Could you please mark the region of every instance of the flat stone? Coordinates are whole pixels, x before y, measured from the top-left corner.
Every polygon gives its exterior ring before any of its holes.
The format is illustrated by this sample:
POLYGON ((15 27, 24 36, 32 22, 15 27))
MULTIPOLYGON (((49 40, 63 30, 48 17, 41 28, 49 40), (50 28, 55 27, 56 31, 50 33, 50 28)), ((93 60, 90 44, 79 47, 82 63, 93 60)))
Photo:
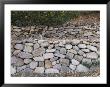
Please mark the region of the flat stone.
POLYGON ((39 48, 35 50, 32 52, 32 53, 34 57, 42 56, 45 52, 45 49, 43 48, 39 48))
POLYGON ((34 50, 38 49, 40 46, 37 42, 35 45, 34 43, 34 50))
POLYGON ((25 43, 26 46, 33 46, 33 43, 25 43))
POLYGON ((71 49, 72 47, 72 45, 71 44, 67 44, 65 45, 66 49, 71 49))
POLYGON ((43 55, 44 60, 45 59, 49 59, 54 57, 53 53, 46 53, 44 54, 43 55))
POLYGON ((24 63, 27 64, 28 64, 33 61, 30 59, 24 59, 24 63))
POLYGON ((16 44, 15 47, 15 49, 22 50, 23 49, 23 45, 21 44, 16 44))
POLYGON ((54 57, 50 59, 51 62, 55 61, 59 58, 58 57, 54 57))
POLYGON ((76 45, 80 43, 80 40, 76 39, 73 39, 72 41, 72 45, 76 45))
POLYGON ((56 64, 52 67, 55 69, 61 70, 61 64, 56 64))
POLYGON ((88 49, 81 49, 82 51, 88 53, 86 52, 90 52, 90 50, 88 49))
POLYGON ((79 44, 78 47, 81 48, 86 48, 86 45, 84 44, 79 44))
POLYGON ((86 45, 88 46, 86 47, 92 51, 96 51, 97 53, 97 48, 93 46, 89 45, 86 45))
POLYGON ((42 57, 34 57, 33 59, 36 61, 44 61, 44 58, 42 57))
POLYGON ((30 46, 26 45, 25 46, 23 51, 26 52, 32 52, 33 50, 34 49, 30 46))
POLYGON ((38 62, 33 61, 29 64, 31 69, 35 69, 38 65, 38 62))
POLYGON ((88 68, 81 64, 79 64, 76 69, 77 72, 88 72, 90 70, 88 68))
POLYGON ((81 60, 82 62, 83 56, 77 55, 76 55, 75 54, 74 59, 75 59, 80 62, 81 60))
POLYGON ((79 49, 78 54, 81 55, 85 54, 81 49, 80 51, 79 49))
POLYGON ((51 68, 52 66, 52 62, 49 60, 45 60, 45 68, 51 68))
POLYGON ((60 51, 61 54, 66 54, 66 49, 65 48, 61 48, 60 51))
POLYGON ((88 58, 93 59, 97 59, 98 58, 98 54, 94 52, 89 52, 91 53, 86 53, 87 57, 88 58))
POLYGON ((42 43, 41 42, 41 47, 48 47, 49 45, 50 44, 46 41, 42 43))
POLYGON ((47 49, 46 52, 55 52, 57 50, 55 49, 47 49))
POLYGON ((20 50, 15 50, 13 53, 13 55, 16 55, 22 51, 20 50))
POLYGON ((69 66, 69 59, 60 59, 60 64, 67 66, 69 66))
POLYGON ((55 53, 54 56, 62 58, 65 58, 65 55, 59 53, 55 53))
POLYGON ((51 68, 49 69, 45 69, 45 73, 59 73, 59 71, 60 70, 51 68))
POLYGON ((33 57, 32 54, 31 54, 27 52, 20 52, 18 55, 18 57, 25 59, 26 58, 32 58, 33 57))
POLYGON ((67 51, 74 54, 77 54, 77 51, 72 49, 71 49, 67 51))
POLYGON ((11 66, 11 74, 15 74, 16 72, 16 67, 15 66, 11 66))
POLYGON ((77 69, 76 68, 76 66, 72 64, 70 64, 69 68, 73 70, 77 69))
POLYGON ((34 73, 44 73, 44 67, 36 67, 34 71, 34 73))
POLYGON ((64 65, 62 65, 61 68, 60 72, 63 73, 69 73, 70 72, 70 68, 64 65))
POLYGON ((38 64, 39 67, 44 67, 44 62, 43 61, 39 61, 38 64))
POLYGON ((73 59, 74 55, 74 54, 69 52, 66 54, 66 58, 73 59))
POLYGON ((91 65, 92 63, 91 59, 83 58, 82 63, 83 64, 91 65))
POLYGON ((73 65, 78 65, 80 62, 74 59, 71 60, 71 61, 73 65))
POLYGON ((77 46, 73 46, 73 49, 77 51, 79 51, 79 47, 77 46))
POLYGON ((25 69, 26 67, 26 65, 24 65, 20 67, 17 67, 17 72, 19 72, 25 69))

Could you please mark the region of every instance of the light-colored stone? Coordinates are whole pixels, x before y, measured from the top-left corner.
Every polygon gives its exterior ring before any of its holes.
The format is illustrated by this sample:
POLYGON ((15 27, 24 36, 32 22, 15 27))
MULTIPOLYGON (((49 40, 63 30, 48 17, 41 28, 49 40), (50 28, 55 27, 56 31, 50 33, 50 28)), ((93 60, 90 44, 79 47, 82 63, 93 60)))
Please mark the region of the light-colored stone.
POLYGON ((86 45, 88 46, 86 47, 92 51, 96 51, 97 53, 97 48, 93 46, 89 45, 86 45))
POLYGON ((31 54, 27 52, 20 52, 18 55, 18 57, 25 59, 26 58, 32 58, 33 57, 32 54, 31 54))
POLYGON ((41 47, 48 47, 49 45, 50 44, 46 41, 42 43, 41 42, 41 47))
POLYGON ((86 45, 84 44, 79 44, 78 47, 81 48, 86 48, 86 45))
POLYGON ((66 49, 71 49, 72 47, 72 45, 71 44, 67 44, 65 45, 66 49))
POLYGON ((17 72, 21 72, 20 71, 25 69, 26 67, 26 65, 24 65, 20 67, 17 67, 17 72))
POLYGON ((76 66, 72 64, 70 64, 69 68, 73 70, 77 69, 76 68, 76 66))
POLYGON ((15 66, 11 66, 11 74, 15 74, 16 72, 16 67, 15 66))
POLYGON ((44 54, 43 55, 44 60, 45 59, 49 59, 54 57, 53 53, 46 53, 44 54))
POLYGON ((45 73, 59 73, 59 71, 60 70, 51 68, 49 69, 45 69, 45 73))
POLYGON ((80 51, 79 49, 78 54, 81 55, 85 54, 81 49, 80 51))
POLYGON ((88 49, 80 49, 84 52, 90 52, 90 50, 88 49))
POLYGON ((26 52, 32 52, 33 50, 34 49, 30 46, 26 45, 25 46, 23 51, 26 52))
POLYGON ((47 49, 46 52, 55 52, 57 50, 55 49, 47 49))
POLYGON ((82 64, 86 63, 87 64, 92 64, 92 63, 91 59, 83 58, 82 63, 82 64))
POLYGON ((73 39, 72 41, 72 45, 76 45, 80 43, 80 40, 76 39, 73 39))
POLYGON ((54 61, 53 60, 52 65, 55 65, 56 63, 56 61, 54 61))
POLYGON ((33 59, 36 61, 44 61, 44 58, 42 57, 34 57, 33 59))
POLYGON ((60 64, 67 66, 69 66, 69 59, 60 59, 60 64))
POLYGON ((81 64, 79 64, 76 69, 77 72, 88 72, 90 70, 88 68, 81 64))
POLYGON ((79 61, 79 62, 82 61, 83 57, 84 56, 75 55, 74 58, 75 59, 79 61))
POLYGON ((44 61, 39 61, 38 64, 39 62, 38 66, 40 67, 44 67, 44 61))
POLYGON ((63 73, 69 73, 70 72, 70 68, 68 66, 62 65, 61 68, 60 72, 63 73))
POLYGON ((56 64, 52 67, 55 69, 61 70, 61 64, 56 64))
POLYGON ((15 50, 13 53, 13 55, 16 55, 22 51, 20 50, 15 50))
POLYGON ((78 65, 80 62, 74 59, 71 60, 71 61, 73 65, 78 65))
POLYGON ((77 46, 73 46, 73 49, 77 51, 79 51, 79 47, 77 46))
POLYGON ((25 43, 26 46, 33 46, 33 43, 25 43))
POLYGON ((60 51, 61 54, 66 54, 66 49, 65 48, 61 48, 60 51))
POLYGON ((24 59, 24 63, 27 64, 28 64, 33 60, 29 59, 24 59))
POLYGON ((44 67, 36 67, 34 71, 34 73, 44 73, 44 67))
POLYGON ((22 50, 23 49, 23 45, 21 44, 16 44, 15 47, 15 49, 22 50))
POLYGON ((66 58, 73 59, 74 55, 74 54, 69 52, 66 54, 66 58))
POLYGON ((54 56, 62 58, 65 58, 65 55, 59 53, 55 53, 54 56))
POLYGON ((98 54, 94 52, 89 52, 91 53, 86 53, 87 57, 88 58, 93 59, 97 59, 98 58, 98 54))
POLYGON ((49 60, 45 60, 45 68, 51 68, 52 66, 52 62, 49 60))
POLYGON ((38 49, 40 46, 38 43, 35 43, 34 46, 34 50, 38 49))
POLYGON ((33 61, 29 64, 31 69, 35 69, 38 65, 38 62, 33 61))
POLYGON ((77 54, 77 51, 72 49, 71 49, 67 51, 74 54, 77 54))

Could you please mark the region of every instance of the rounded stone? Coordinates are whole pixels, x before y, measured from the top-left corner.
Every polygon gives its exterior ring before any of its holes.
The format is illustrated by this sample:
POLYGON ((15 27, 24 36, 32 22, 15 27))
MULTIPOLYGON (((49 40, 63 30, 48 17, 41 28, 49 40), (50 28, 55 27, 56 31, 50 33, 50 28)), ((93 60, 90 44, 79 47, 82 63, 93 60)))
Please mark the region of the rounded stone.
POLYGON ((86 48, 86 45, 84 44, 79 44, 78 47, 81 48, 86 48))
POLYGON ((72 45, 71 44, 67 44, 65 45, 66 49, 71 49, 72 47, 72 45))
POLYGON ((79 64, 76 69, 77 72, 88 72, 90 70, 88 68, 81 64, 79 64))
POLYGON ((38 62, 32 61, 29 65, 31 69, 35 69, 38 65, 38 62))
POLYGON ((45 69, 45 73, 59 73, 59 71, 60 70, 51 68, 49 69, 45 69))
POLYGON ((87 57, 88 58, 93 59, 97 59, 98 58, 98 54, 94 52, 89 52, 91 53, 86 53, 87 57))
POLYGON ((35 45, 34 43, 34 50, 38 49, 40 46, 37 42, 35 45))
POLYGON ((78 65, 80 62, 74 59, 71 60, 71 61, 73 65, 78 65))
POLYGON ((88 46, 86 47, 92 51, 96 51, 97 53, 97 48, 93 46, 89 45, 86 45, 88 46))
POLYGON ((23 45, 21 44, 16 44, 15 47, 15 49, 22 50, 23 49, 23 45))
POLYGON ((70 64, 69 68, 73 70, 77 69, 76 68, 76 66, 72 64, 70 64))
POLYGON ((66 54, 66 49, 65 48, 61 48, 60 51, 61 54, 66 54))
POLYGON ((44 58, 42 57, 34 57, 33 59, 36 61, 44 61, 44 58))
POLYGON ((26 45, 25 46, 23 51, 26 52, 32 52, 33 50, 34 49, 30 46, 26 45))
POLYGON ((54 57, 54 54, 52 53, 47 53, 43 54, 43 56, 44 59, 49 59, 54 57))

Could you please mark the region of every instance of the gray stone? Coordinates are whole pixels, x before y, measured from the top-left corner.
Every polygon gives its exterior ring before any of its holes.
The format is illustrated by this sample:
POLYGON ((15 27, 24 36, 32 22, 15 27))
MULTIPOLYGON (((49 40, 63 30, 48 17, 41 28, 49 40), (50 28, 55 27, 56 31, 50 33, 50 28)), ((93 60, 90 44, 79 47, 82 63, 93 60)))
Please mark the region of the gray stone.
POLYGON ((16 55, 22 51, 20 50, 15 50, 13 53, 13 55, 16 55))
POLYGON ((31 69, 35 69, 38 65, 38 62, 33 61, 29 64, 31 69))
POLYGON ((76 66, 72 64, 70 64, 69 68, 73 70, 77 69, 76 68, 76 66))
POLYGON ((59 72, 64 73, 69 73, 70 72, 70 68, 64 65, 61 66, 61 71, 59 72))
POLYGON ((34 57, 42 56, 45 52, 45 49, 43 48, 39 48, 35 50, 32 52, 32 53, 34 57))
POLYGON ((21 44, 16 44, 15 47, 15 49, 22 50, 23 49, 23 45, 21 44))
POLYGON ((16 72, 16 67, 15 66, 11 66, 11 74, 15 74, 16 72))
POLYGON ((53 60, 52 65, 56 65, 56 61, 54 61, 53 60))
POLYGON ((60 59, 60 64, 67 66, 69 66, 69 61, 70 63, 69 59, 60 59))
POLYGON ((45 73, 59 73, 59 71, 60 70, 51 68, 49 69, 45 69, 45 73))
POLYGON ((79 62, 82 61, 83 57, 84 56, 75 55, 74 58, 75 59, 79 61, 79 62))
POLYGON ((37 42, 35 45, 34 43, 34 50, 38 49, 40 46, 37 42))
POLYGON ((67 44, 65 45, 66 49, 71 49, 72 47, 72 45, 71 44, 67 44))
POLYGON ((81 48, 86 48, 86 45, 84 44, 79 44, 78 47, 81 48))
POLYGON ((76 69, 77 72, 88 72, 90 70, 88 68, 81 64, 79 64, 76 69))
POLYGON ((74 55, 73 53, 67 52, 66 57, 66 58, 73 59, 74 55))
POLYGON ((26 46, 33 46, 33 43, 25 43, 26 46))
POLYGON ((49 45, 50 44, 46 41, 42 43, 41 42, 41 47, 48 47, 49 45))
POLYGON ((87 57, 88 58, 93 59, 97 59, 98 58, 98 54, 94 52, 89 52, 91 53, 86 53, 87 57))
POLYGON ((61 64, 57 64, 52 67, 55 69, 61 70, 61 64))
POLYGON ((44 60, 45 59, 49 59, 54 57, 53 53, 46 53, 44 54, 43 55, 44 60))
POLYGON ((26 52, 32 52, 33 50, 34 49, 30 46, 26 45, 25 46, 23 51, 26 52))
POLYGON ((46 52, 55 52, 57 50, 55 49, 47 49, 46 52))
POLYGON ((32 54, 31 54, 27 52, 20 52, 18 55, 18 57, 25 59, 26 58, 32 58, 33 57, 32 54))
POLYGON ((72 45, 76 45, 80 43, 80 40, 76 39, 73 39, 72 41, 72 45))
POLYGON ((51 62, 55 61, 59 58, 58 57, 54 57, 50 59, 51 62))
POLYGON ((24 65, 20 67, 17 67, 17 72, 19 72, 25 69, 26 67, 26 65, 24 65))
POLYGON ((79 49, 78 54, 81 55, 85 54, 81 49, 80 51, 79 49))
POLYGON ((24 63, 27 64, 28 64, 33 60, 29 59, 24 59, 24 63))
POLYGON ((34 71, 34 73, 44 73, 44 67, 36 67, 34 71))
POLYGON ((71 60, 71 61, 73 65, 78 65, 80 62, 74 59, 71 60))
POLYGON ((73 49, 77 51, 79 51, 79 50, 78 46, 73 46, 73 49))
POLYGON ((34 57, 33 59, 36 61, 44 61, 44 58, 42 57, 34 57))
POLYGON ((91 65, 92 63, 91 59, 83 58, 82 63, 83 64, 91 65))
POLYGON ((77 54, 77 51, 72 49, 71 49, 67 51, 74 54, 77 54))
POLYGON ((59 53, 55 53, 54 56, 62 58, 65 58, 65 55, 59 53))
POLYGON ((86 47, 92 51, 96 51, 97 53, 97 48, 93 46, 89 45, 86 45, 88 46, 86 47))
POLYGON ((88 53, 86 52, 90 52, 90 50, 88 49, 81 49, 82 51, 88 53))
POLYGON ((44 67, 44 62, 40 61, 39 63, 38 61, 38 66, 40 67, 44 67))
POLYGON ((66 54, 66 49, 65 48, 61 48, 60 51, 61 54, 66 54))

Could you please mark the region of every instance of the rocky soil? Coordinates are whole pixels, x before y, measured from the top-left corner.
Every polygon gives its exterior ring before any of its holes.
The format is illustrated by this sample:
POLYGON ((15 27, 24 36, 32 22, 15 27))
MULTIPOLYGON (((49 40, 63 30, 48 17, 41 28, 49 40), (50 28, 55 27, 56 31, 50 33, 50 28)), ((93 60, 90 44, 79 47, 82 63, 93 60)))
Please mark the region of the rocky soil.
POLYGON ((26 27, 22 27, 12 26, 11 33, 11 76, 23 76, 28 77, 32 76, 45 77, 54 77, 79 76, 77 77, 86 76, 99 76, 100 74, 100 26, 100 22, 99 15, 91 15, 89 16, 85 15, 87 16, 82 16, 76 19, 70 21, 59 27, 36 26, 26 27))

